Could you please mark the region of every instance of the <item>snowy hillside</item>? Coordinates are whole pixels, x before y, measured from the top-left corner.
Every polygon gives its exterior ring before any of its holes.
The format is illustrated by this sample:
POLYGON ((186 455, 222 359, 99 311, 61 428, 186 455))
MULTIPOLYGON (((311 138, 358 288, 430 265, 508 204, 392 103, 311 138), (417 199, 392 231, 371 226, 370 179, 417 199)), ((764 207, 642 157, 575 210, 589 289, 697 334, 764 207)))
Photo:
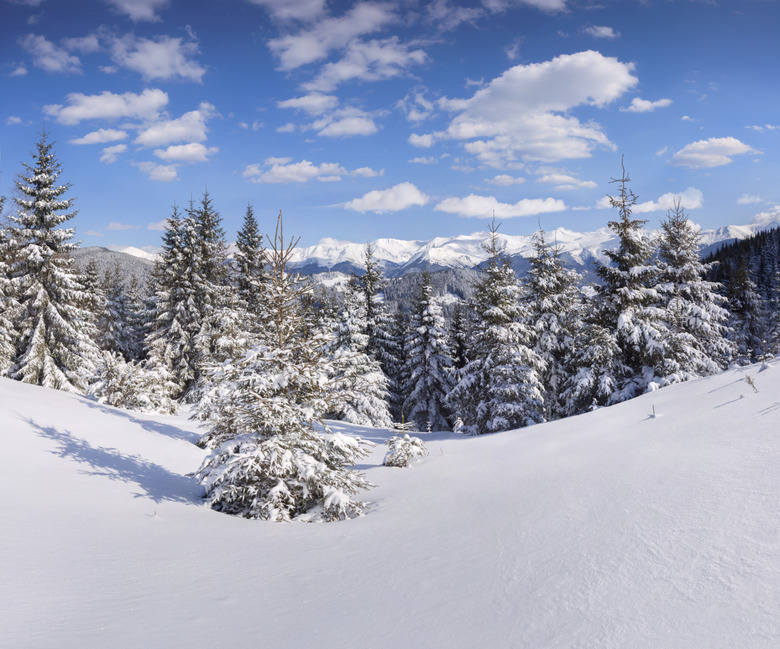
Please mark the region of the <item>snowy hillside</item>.
MULTIPOLYGON (((780 362, 763 369, 754 366, 658 391, 611 408, 557 422, 479 438, 440 433, 425 435, 431 454, 409 470, 381 467, 383 449, 378 446, 362 468, 378 487, 365 496, 373 503, 368 515, 348 522, 325 524, 281 524, 244 520, 217 513, 199 503, 200 489, 185 475, 197 468, 205 452, 195 447, 196 428, 183 417, 146 416, 101 406, 87 399, 1 379, 0 532, 0 646, 27 648, 177 648, 222 647, 276 649, 500 648, 769 649, 780 645, 780 362)), ((339 425, 381 443, 388 432, 339 425)))
MULTIPOLYGON (((430 270, 473 268, 486 261, 488 255, 483 246, 488 233, 478 232, 468 235, 435 238, 429 241, 410 241, 394 239, 378 239, 372 243, 374 258, 388 277, 396 277, 411 271, 430 270)), ((309 274, 327 271, 338 271, 349 273, 361 270, 364 266, 365 243, 355 243, 327 238, 312 246, 296 250, 294 258, 300 271, 309 274)), ((596 259, 602 259, 604 250, 615 248, 618 240, 607 227, 595 231, 583 233, 561 228, 545 233, 545 239, 559 249, 563 258, 570 267, 589 270, 596 259)), ((711 251, 724 242, 747 238, 762 229, 778 226, 776 222, 730 227, 701 231, 702 247, 711 251)), ((524 273, 527 269, 527 260, 534 255, 533 235, 505 235, 498 238, 506 244, 506 254, 512 258, 514 270, 524 273)))

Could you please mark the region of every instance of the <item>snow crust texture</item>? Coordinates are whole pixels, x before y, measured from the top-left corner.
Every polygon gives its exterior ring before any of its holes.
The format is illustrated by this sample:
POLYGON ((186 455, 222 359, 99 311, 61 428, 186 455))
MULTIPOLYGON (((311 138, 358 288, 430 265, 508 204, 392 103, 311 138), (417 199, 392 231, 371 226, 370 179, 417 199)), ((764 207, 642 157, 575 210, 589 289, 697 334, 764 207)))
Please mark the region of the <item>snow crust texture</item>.
POLYGON ((201 502, 202 491, 191 475, 207 453, 194 445, 201 432, 185 416, 130 414, 78 396, 0 378, 0 431, 4 444, 0 460, 0 646, 29 649, 227 647, 244 648, 489 648, 776 649, 780 637, 780 363, 747 367, 669 387, 593 413, 494 435, 468 437, 454 433, 420 433, 430 453, 405 471, 381 466, 389 431, 334 422, 333 429, 380 443, 359 468, 377 488, 366 494, 372 503, 366 516, 329 525, 251 521, 214 512, 201 502))

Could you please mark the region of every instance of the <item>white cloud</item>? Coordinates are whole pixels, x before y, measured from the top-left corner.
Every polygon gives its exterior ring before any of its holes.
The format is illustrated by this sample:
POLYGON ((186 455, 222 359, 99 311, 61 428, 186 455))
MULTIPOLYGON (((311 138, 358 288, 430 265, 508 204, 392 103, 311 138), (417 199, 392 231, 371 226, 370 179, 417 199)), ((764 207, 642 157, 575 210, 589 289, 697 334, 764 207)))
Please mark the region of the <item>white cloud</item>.
POLYGON ((138 163, 132 163, 137 167, 153 181, 170 182, 178 179, 178 175, 176 165, 162 165, 152 162, 142 162, 138 163))
POLYGON ((527 217, 545 213, 558 212, 566 209, 565 203, 558 199, 549 198, 541 199, 523 199, 514 204, 501 203, 494 197, 471 194, 463 198, 448 198, 436 205, 433 209, 465 217, 488 218, 496 217, 501 218, 527 217))
POLYGON ((86 232, 85 230, 85 235, 95 237, 101 237, 105 235, 102 232, 94 230, 87 230, 86 232))
POLYGON ((324 12, 325 0, 247 0, 251 3, 266 8, 275 19, 284 21, 297 20, 308 22, 320 17, 324 12))
POLYGON ((775 205, 768 211, 761 212, 755 215, 752 221, 753 224, 766 226, 767 225, 775 225, 780 224, 780 205, 775 205))
POLYGON ((385 171, 386 170, 382 169, 378 171, 373 169, 369 167, 362 167, 352 171, 350 175, 357 177, 370 178, 384 176, 385 171))
POLYGON ((353 108, 342 108, 312 123, 312 128, 318 131, 318 135, 326 137, 346 137, 356 135, 370 135, 376 133, 378 129, 371 115, 359 109, 353 108))
POLYGON ((164 219, 164 220, 147 224, 147 229, 153 231, 163 231, 167 228, 169 219, 164 219))
POLYGON ((319 20, 311 29, 296 34, 286 35, 269 41, 270 50, 280 59, 280 69, 288 71, 325 58, 331 50, 342 48, 355 38, 377 31, 398 20, 391 6, 386 4, 378 4, 364 2, 356 5, 341 17, 330 17, 319 20))
POLYGON ((106 164, 112 164, 118 160, 120 154, 124 153, 127 149, 127 145, 123 144, 120 144, 109 147, 107 147, 102 150, 102 154, 100 158, 100 162, 106 164))
POLYGON ((413 146, 420 148, 429 148, 433 146, 435 142, 435 134, 411 134, 408 139, 408 142, 413 146))
POLYGON ((20 45, 33 56, 33 64, 49 73, 81 73, 81 63, 79 58, 71 54, 67 50, 56 45, 43 36, 28 34, 19 40, 20 45))
POLYGON ((154 151, 154 154, 161 159, 170 162, 186 162, 190 163, 197 162, 206 162, 210 156, 215 155, 218 151, 218 147, 207 147, 201 143, 193 142, 192 143, 177 145, 172 145, 164 149, 158 149, 154 151))
POLYGON ((397 36, 382 40, 373 40, 366 42, 354 41, 349 44, 343 57, 338 61, 326 64, 314 80, 303 84, 303 89, 315 91, 331 91, 343 82, 354 79, 365 81, 375 81, 401 76, 410 66, 424 64, 427 60, 427 54, 421 49, 410 49, 409 45, 400 43, 397 36))
POLYGON ((634 66, 603 55, 594 50, 564 55, 541 63, 514 66, 476 92, 471 98, 463 100, 444 99, 438 103, 440 107, 457 113, 445 131, 421 135, 415 134, 408 139, 414 146, 430 146, 438 139, 462 140, 465 149, 485 164, 501 168, 513 163, 519 158, 524 160, 549 161, 589 157, 594 146, 615 147, 594 121, 583 123, 570 114, 573 109, 583 105, 603 107, 614 101, 637 84, 639 80, 632 74, 634 66))
POLYGON ((99 129, 99 130, 91 132, 80 138, 73 139, 69 141, 72 144, 80 145, 95 144, 100 144, 122 140, 127 137, 127 133, 123 130, 109 129, 99 129))
MULTIPOLYGON (((697 188, 689 187, 680 193, 676 193, 672 192, 664 194, 654 201, 648 201, 637 204, 633 206, 632 211, 637 214, 647 213, 661 211, 666 211, 674 208, 679 200, 681 207, 689 210, 703 207, 703 192, 697 188)), ((606 207, 610 207, 607 199, 606 207)))
POLYGON ((619 109, 623 112, 633 112, 638 113, 651 112, 658 108, 668 107, 673 103, 671 99, 665 98, 655 101, 650 101, 636 97, 632 99, 631 104, 627 107, 622 107, 619 109))
POLYGON ((345 204, 345 208, 363 213, 368 212, 382 213, 389 212, 396 212, 412 206, 421 206, 427 204, 430 198, 410 182, 404 182, 385 190, 373 190, 345 204))
POLYGON ((59 123, 67 125, 74 125, 89 119, 119 119, 126 118, 147 120, 156 118, 160 111, 168 104, 168 95, 160 89, 147 89, 139 94, 131 93, 115 94, 108 91, 104 91, 97 95, 86 95, 79 93, 71 93, 67 95, 68 106, 64 106, 57 104, 44 106, 44 113, 55 118, 59 123))
POLYGON ((69 50, 75 50, 84 53, 92 53, 100 51, 100 43, 98 38, 96 35, 92 34, 82 37, 76 37, 63 39, 62 44, 69 50))
POLYGON ((513 6, 520 5, 529 5, 549 13, 561 12, 567 10, 567 0, 483 0, 483 5, 492 12, 502 12, 513 6))
POLYGON ((109 4, 114 7, 117 11, 126 15, 135 22, 145 21, 150 22, 155 22, 160 20, 157 11, 165 7, 169 4, 170 0, 104 0, 109 4))
POLYGON ((27 68, 23 64, 18 66, 7 75, 11 77, 16 77, 25 76, 28 72, 27 68))
POLYGON ((745 127, 759 132, 768 131, 773 131, 780 130, 780 126, 776 125, 768 124, 763 125, 754 125, 745 127))
POLYGON ((130 224, 125 224, 115 221, 111 221, 106 227, 107 230, 112 231, 125 231, 134 229, 138 229, 138 226, 130 224))
POLYGON ((6 125, 18 125, 22 123, 22 119, 20 117, 16 116, 9 116, 6 120, 6 125))
POLYGON ((583 188, 588 189, 595 188, 599 185, 593 181, 584 181, 568 174, 552 173, 542 175, 536 181, 537 183, 554 184, 557 191, 564 191, 583 188))
POLYGON ((178 142, 201 142, 205 140, 207 131, 206 121, 216 114, 214 106, 206 102, 202 102, 197 110, 191 111, 176 119, 166 120, 155 123, 141 131, 134 143, 147 147, 161 146, 178 142))
POLYGON ((758 153, 755 149, 733 137, 724 137, 722 138, 710 138, 706 140, 700 140, 687 145, 673 155, 669 163, 676 166, 684 166, 696 169, 709 168, 726 165, 733 162, 732 156, 750 153, 758 153))
POLYGON ((612 27, 606 26, 588 26, 582 29, 582 32, 595 38, 612 40, 617 38, 620 34, 616 32, 612 27))
POLYGON ((251 164, 246 167, 243 173, 244 177, 255 183, 301 183, 316 180, 323 182, 338 181, 348 173, 346 169, 337 163, 324 163, 316 165, 306 159, 292 164, 289 158, 268 158, 263 165, 251 164))
POLYGON ((303 96, 277 102, 278 108, 289 108, 302 110, 312 115, 320 115, 335 109, 338 105, 339 101, 337 97, 332 95, 328 95, 318 92, 312 92, 303 96))
POLYGON ((283 125, 276 128, 276 132, 283 133, 290 133, 295 132, 297 128, 296 124, 292 123, 287 123, 283 125))
POLYGON ((425 18, 426 22, 433 24, 441 32, 452 31, 464 23, 474 24, 485 15, 485 9, 474 7, 454 7, 450 6, 448 0, 435 0, 427 5, 425 18))
POLYGON ((405 114, 408 121, 417 123, 430 117, 435 112, 435 104, 425 97, 424 91, 416 90, 409 93, 401 100, 397 103, 397 107, 405 114))
POLYGON ((737 199, 737 204, 742 205, 755 204, 764 202, 761 196, 755 195, 744 194, 737 199))
POLYGON ((509 186, 517 184, 521 184, 525 182, 525 178, 520 177, 516 177, 506 174, 499 174, 492 178, 487 180, 488 183, 499 186, 509 186))
POLYGON ((206 69, 190 58, 199 53, 197 43, 169 36, 158 36, 151 39, 138 38, 131 33, 123 37, 114 39, 111 45, 112 58, 116 64, 140 73, 147 80, 158 80, 183 79, 197 82, 201 82, 206 69))
POLYGON ((416 164, 423 164, 427 165, 432 164, 437 164, 438 162, 437 158, 430 156, 423 156, 419 157, 416 157, 409 160, 408 162, 416 164))

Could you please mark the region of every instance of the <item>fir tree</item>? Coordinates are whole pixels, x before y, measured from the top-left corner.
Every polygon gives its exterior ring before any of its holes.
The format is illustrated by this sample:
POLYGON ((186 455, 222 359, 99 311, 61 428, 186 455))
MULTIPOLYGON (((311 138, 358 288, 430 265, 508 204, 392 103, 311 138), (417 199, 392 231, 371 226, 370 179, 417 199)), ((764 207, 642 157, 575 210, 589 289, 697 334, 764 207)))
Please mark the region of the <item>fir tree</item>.
POLYGON ((545 367, 542 360, 533 350, 533 331, 524 322, 525 318, 521 305, 521 290, 516 277, 503 252, 494 222, 486 248, 490 256, 482 278, 475 289, 473 300, 475 323, 473 336, 468 354, 470 361, 462 370, 460 380, 448 396, 448 402, 464 424, 461 430, 473 434, 484 434, 517 428, 544 421, 544 387, 540 376, 545 367))
MULTIPOLYGON (((265 268, 266 262, 263 244, 263 237, 260 233, 251 204, 248 204, 241 230, 237 233, 235 261, 236 265, 236 287, 238 296, 247 312, 251 314, 256 318, 265 312, 263 301, 266 289, 266 277, 265 268)), ((262 327, 262 322, 256 322, 256 327, 262 327)))
POLYGON ((411 314, 409 331, 404 347, 406 380, 404 410, 405 419, 415 423, 419 430, 450 430, 449 409, 445 399, 452 386, 452 362, 446 325, 439 301, 434 295, 429 272, 422 272, 414 307, 411 314))
POLYGON ((618 249, 605 251, 609 264, 597 263, 596 271, 603 284, 599 287, 597 306, 601 325, 614 333, 620 353, 611 369, 617 388, 609 402, 616 402, 631 398, 644 391, 655 381, 659 381, 663 363, 663 327, 657 307, 658 295, 654 288, 656 271, 652 263, 653 249, 651 242, 642 230, 645 220, 632 219, 632 209, 638 198, 628 187, 630 180, 624 167, 622 177, 611 181, 619 184, 620 192, 616 197, 609 196, 610 204, 619 211, 619 219, 607 224, 619 238, 618 249))
POLYGON ((364 505, 352 497, 370 485, 362 475, 345 467, 365 456, 367 442, 330 432, 321 419, 332 406, 332 392, 323 389, 331 372, 323 352, 328 341, 322 333, 313 330, 303 311, 302 298, 311 294, 312 285, 290 269, 296 240, 285 242, 280 214, 275 237, 269 250, 268 323, 259 343, 242 356, 216 369, 209 412, 206 417, 210 427, 201 443, 215 449, 195 474, 206 489, 206 501, 216 510, 245 517, 272 520, 337 520, 360 514, 364 505))
POLYGON ((71 187, 69 183, 56 185, 62 169, 44 132, 36 146, 31 165, 24 163, 25 170, 15 182, 20 197, 13 197, 17 208, 16 215, 11 215, 7 235, 11 247, 8 274, 11 284, 12 299, 19 305, 14 321, 17 336, 15 353, 9 375, 21 381, 74 392, 83 392, 100 354, 92 339, 94 335, 89 312, 82 307, 89 299, 70 254, 77 246, 72 240, 75 229, 58 227, 75 216, 76 212, 71 210, 75 199, 63 197, 71 187))
POLYGON ((690 378, 718 373, 726 367, 734 350, 726 337, 729 313, 723 306, 725 299, 716 292, 721 286, 705 280, 704 276, 709 270, 709 266, 702 263, 699 257, 700 235, 685 215, 679 200, 662 224, 662 232, 659 242, 657 290, 661 298, 666 334, 664 338, 664 379, 672 383, 686 380, 690 378))
POLYGON ((739 258, 736 263, 727 286, 728 304, 731 315, 730 325, 732 330, 733 341, 736 347, 736 360, 741 364, 747 364, 763 359, 767 336, 766 316, 757 286, 748 268, 744 258, 739 258))
MULTIPOLYGON (((10 279, 10 266, 12 250, 12 244, 8 230, 3 223, 0 229, 0 376, 6 376, 12 364, 15 354, 18 335, 13 324, 19 317, 20 307, 15 298, 10 279)), ((3 218, 4 197, 0 195, 0 218, 3 218)))

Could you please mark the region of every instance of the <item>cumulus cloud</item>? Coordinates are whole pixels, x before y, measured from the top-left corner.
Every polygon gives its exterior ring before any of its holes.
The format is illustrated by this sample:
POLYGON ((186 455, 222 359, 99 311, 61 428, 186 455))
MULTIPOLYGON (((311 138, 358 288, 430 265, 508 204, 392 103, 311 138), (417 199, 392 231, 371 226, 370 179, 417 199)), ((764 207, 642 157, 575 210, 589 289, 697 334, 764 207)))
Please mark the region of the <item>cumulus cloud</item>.
POLYGON ((638 113, 651 112, 658 108, 668 107, 673 103, 671 99, 665 98, 655 101, 651 101, 639 98, 634 98, 629 106, 619 108, 623 112, 633 112, 638 113))
POLYGON ((525 178, 512 176, 507 174, 499 174, 492 178, 487 180, 488 183, 499 186, 509 186, 517 184, 521 184, 525 182, 525 178))
POLYGON ((288 21, 295 20, 309 22, 319 18, 324 12, 325 4, 325 0, 247 0, 252 4, 263 7, 268 10, 275 19, 283 21, 288 21))
POLYGON ((198 142, 178 145, 172 145, 164 149, 158 149, 153 152, 160 159, 170 162, 186 162, 190 163, 197 162, 206 162, 208 158, 218 152, 218 147, 208 147, 198 142))
POLYGON ((203 142, 206 138, 207 128, 206 124, 207 120, 216 114, 214 106, 206 102, 202 102, 197 110, 187 112, 179 118, 159 121, 143 129, 136 138, 135 143, 147 147, 161 146, 179 142, 203 142))
POLYGON ((356 5, 341 17, 330 17, 319 20, 310 29, 273 39, 268 43, 272 53, 278 57, 280 70, 288 71, 325 58, 331 50, 343 48, 354 39, 360 36, 375 32, 396 21, 397 17, 390 5, 365 2, 356 5))
POLYGON ((18 40, 20 44, 33 58, 33 64, 49 73, 81 73, 81 63, 79 58, 71 54, 65 49, 54 44, 43 36, 32 34, 28 34, 18 40))
POLYGON ((586 181, 567 174, 553 173, 549 173, 539 177, 535 182, 555 185, 555 189, 559 191, 564 191, 576 189, 589 189, 597 187, 597 183, 593 181, 586 181))
POLYGON ((255 183, 301 183, 316 180, 323 182, 338 181, 348 173, 346 169, 337 163, 323 163, 318 166, 307 160, 293 163, 289 158, 268 158, 263 165, 251 164, 246 167, 242 176, 255 183))
POLYGON ((113 39, 110 47, 113 61, 118 65, 139 73, 147 80, 163 80, 180 79, 201 82, 206 70, 191 58, 199 53, 197 43, 170 36, 159 36, 152 38, 139 38, 131 33, 123 37, 113 39))
POLYGON ((754 195, 744 194, 738 198, 736 202, 740 205, 744 205, 762 203, 763 199, 758 195, 754 195))
POLYGON ((769 210, 760 212, 754 216, 752 223, 758 225, 764 226, 772 224, 780 224, 780 205, 775 205, 769 210))
POLYGON ((100 144, 122 140, 127 138, 128 134, 124 130, 108 129, 99 129, 99 130, 91 132, 84 136, 83 137, 70 140, 71 144, 81 145, 94 144, 100 144))
POLYGON ((479 90, 470 99, 444 100, 439 102, 440 107, 457 113, 444 132, 410 135, 409 142, 416 146, 430 146, 437 140, 456 140, 464 143, 464 148, 487 165, 501 168, 518 160, 552 161, 589 157, 594 146, 615 147, 595 122, 581 123, 570 111, 581 105, 603 107, 613 102, 639 82, 633 74, 633 64, 622 62, 594 51, 586 51, 562 56, 541 63, 514 66, 479 90))
MULTIPOLYGON (((703 207, 703 192, 697 188, 689 187, 682 192, 671 192, 664 194, 655 200, 638 203, 632 207, 632 211, 637 214, 647 213, 661 211, 666 211, 674 208, 679 201, 681 207, 689 210, 703 207)), ((597 202, 597 207, 602 209, 611 208, 609 197, 604 197, 597 202)))
POLYGON ((303 96, 277 102, 277 107, 302 110, 312 115, 319 115, 335 109, 338 105, 339 101, 337 97, 333 95, 329 95, 318 92, 311 92, 303 96))
POLYGON ((612 27, 606 26, 588 26, 583 28, 582 32, 595 38, 612 40, 617 38, 619 35, 612 27))
POLYGON ((709 168, 726 165, 733 162, 733 156, 749 153, 758 153, 755 149, 733 137, 725 137, 721 138, 710 138, 706 140, 700 140, 687 145, 675 153, 669 162, 676 166, 684 166, 696 169, 709 168))
POLYGON ((377 171, 369 167, 362 167, 352 171, 351 175, 356 177, 369 178, 384 176, 385 171, 382 169, 377 171))
POLYGON ((104 0, 117 11, 126 15, 135 22, 147 21, 148 22, 155 22, 160 20, 157 12, 168 5, 171 0, 104 0))
POLYGON ((157 89, 147 89, 138 94, 129 92, 121 94, 116 94, 106 91, 96 95, 86 95, 79 93, 71 93, 67 95, 67 105, 52 104, 44 107, 44 113, 56 119, 59 123, 67 125, 75 125, 84 120, 95 119, 121 119, 126 118, 147 120, 156 118, 169 101, 167 93, 157 89))
POLYGON ((444 200, 435 206, 435 210, 458 215, 464 217, 489 218, 495 217, 502 218, 528 217, 544 213, 558 212, 566 209, 565 203, 558 199, 549 198, 541 199, 523 199, 514 204, 501 203, 495 197, 471 194, 463 198, 452 197, 444 200))
POLYGON ((112 164, 118 160, 119 156, 127 150, 127 145, 123 144, 119 144, 109 147, 107 147, 102 150, 102 154, 100 158, 100 162, 106 164, 112 164))
POLYGON ((410 66, 424 64, 427 60, 427 54, 421 49, 412 49, 409 45, 400 43, 397 36, 382 40, 373 40, 366 42, 354 41, 349 44, 343 57, 338 61, 326 64, 315 79, 302 85, 305 90, 318 91, 331 91, 344 82, 355 79, 363 81, 375 81, 401 76, 410 66))
POLYGON ((414 206, 426 205, 430 198, 420 190, 413 183, 404 182, 385 190, 373 190, 345 204, 345 208, 363 213, 368 212, 382 213, 389 212, 396 212, 414 206))
POLYGON ((133 164, 148 176, 150 180, 164 182, 170 182, 178 179, 178 175, 176 165, 160 165, 156 163, 148 161, 133 164))

